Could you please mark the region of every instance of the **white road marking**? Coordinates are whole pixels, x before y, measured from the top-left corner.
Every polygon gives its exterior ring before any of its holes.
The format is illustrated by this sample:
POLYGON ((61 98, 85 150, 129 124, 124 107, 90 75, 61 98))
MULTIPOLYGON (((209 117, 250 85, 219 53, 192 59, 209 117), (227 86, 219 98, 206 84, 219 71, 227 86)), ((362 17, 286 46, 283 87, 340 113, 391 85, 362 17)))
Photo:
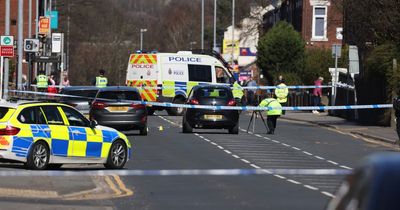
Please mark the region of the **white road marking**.
POLYGON ((262 168, 254 164, 251 164, 249 165, 255 168, 259 169, 262 168))
POLYGON ((296 147, 294 147, 292 145, 293 150, 294 149, 299 151, 302 150, 296 147))
POLYGON ((302 185, 305 187, 312 190, 318 190, 318 188, 308 185, 302 185))
POLYGON ((285 179, 287 178, 280 175, 275 174, 274 176, 281 179, 285 179))
POLYGON ((276 143, 280 143, 280 142, 276 140, 271 140, 276 143))
POLYGON ((326 161, 335 165, 339 165, 337 164, 339 163, 329 160, 326 161))
POLYGON ((256 134, 254 135, 260 138, 262 138, 262 136, 258 134, 256 134))
POLYGON ((281 143, 283 146, 290 147, 290 145, 283 143, 281 143))
POLYGON ((297 185, 301 184, 301 183, 291 179, 289 179, 286 181, 293 183, 293 184, 297 184, 297 185))
POLYGON ((232 155, 233 157, 239 159, 240 157, 236 155, 232 155))
POLYGON ((217 146, 219 149, 224 150, 224 147, 220 146, 217 146))
POLYGON ((306 151, 303 151, 303 153, 308 155, 312 156, 312 154, 306 151))
POLYGON ((224 150, 226 153, 231 154, 233 153, 228 150, 224 150))
POLYGON ((269 140, 271 139, 267 137, 263 137, 264 139, 269 140))
POLYGON ((322 160, 326 159, 325 158, 318 156, 313 156, 316 158, 322 160))
POLYGON ((216 143, 212 142, 210 143, 213 145, 218 145, 216 143))
POLYGON ((265 172, 268 174, 272 174, 272 172, 266 169, 261 170, 265 172))
POLYGON ((353 170, 353 168, 342 165, 340 165, 340 167, 345 169, 352 170, 353 170))
POLYGON ((246 163, 250 163, 251 162, 245 159, 241 159, 242 161, 246 163))
POLYGON ((324 191, 321 192, 321 193, 329 197, 335 198, 333 197, 336 197, 332 194, 328 192, 324 191))

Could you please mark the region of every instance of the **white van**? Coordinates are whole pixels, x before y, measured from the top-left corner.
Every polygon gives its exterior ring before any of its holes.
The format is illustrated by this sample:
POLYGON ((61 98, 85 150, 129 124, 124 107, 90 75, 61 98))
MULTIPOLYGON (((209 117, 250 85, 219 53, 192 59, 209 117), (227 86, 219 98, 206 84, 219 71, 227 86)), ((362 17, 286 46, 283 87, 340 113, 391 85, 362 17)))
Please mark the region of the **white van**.
MULTIPOLYGON (((221 57, 202 54, 194 54, 190 51, 181 51, 177 53, 161 53, 147 54, 139 53, 130 55, 127 71, 126 82, 127 86, 139 87, 142 97, 146 101, 170 102, 183 104, 192 88, 194 86, 201 84, 223 84, 230 85, 234 83, 234 79, 232 74, 228 69, 228 65, 221 57), (140 88, 145 86, 147 88, 140 88)), ((168 108, 167 111, 170 115, 183 115, 183 109, 179 108, 168 108)), ((162 109, 161 107, 153 108, 149 110, 150 115, 157 109, 162 109)))

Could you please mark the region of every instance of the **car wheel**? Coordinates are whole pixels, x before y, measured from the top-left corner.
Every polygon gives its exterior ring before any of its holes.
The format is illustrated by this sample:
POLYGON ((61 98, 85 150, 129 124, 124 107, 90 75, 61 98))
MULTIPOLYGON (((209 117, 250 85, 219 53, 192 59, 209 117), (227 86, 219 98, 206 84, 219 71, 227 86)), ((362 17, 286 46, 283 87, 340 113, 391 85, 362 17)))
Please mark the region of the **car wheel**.
POLYGON ((238 134, 239 133, 239 129, 238 122, 235 126, 229 129, 229 133, 232 134, 238 134))
POLYGON ((56 170, 61 168, 63 165, 64 164, 49 164, 47 168, 48 169, 56 170))
POLYGON ((49 149, 46 143, 42 141, 40 141, 33 144, 29 154, 27 158, 27 161, 26 166, 34 170, 42 170, 47 168, 48 166, 49 159, 50 155, 49 149))
MULTIPOLYGON (((184 108, 180 107, 171 107, 167 109, 167 113, 171 116, 182 116, 184 112, 184 108)), ((185 100, 182 98, 177 98, 173 100, 173 103, 176 104, 184 104, 185 100)))
POLYGON ((148 128, 146 124, 144 127, 140 129, 140 135, 145 136, 148 134, 148 128))
POLYGON ((182 122, 182 132, 185 133, 192 133, 193 131, 193 129, 188 122, 187 122, 185 118, 184 118, 182 122))
POLYGON ((104 164, 106 168, 111 169, 119 169, 123 168, 127 160, 127 148, 124 142, 120 140, 116 140, 111 146, 108 156, 106 164, 104 164))

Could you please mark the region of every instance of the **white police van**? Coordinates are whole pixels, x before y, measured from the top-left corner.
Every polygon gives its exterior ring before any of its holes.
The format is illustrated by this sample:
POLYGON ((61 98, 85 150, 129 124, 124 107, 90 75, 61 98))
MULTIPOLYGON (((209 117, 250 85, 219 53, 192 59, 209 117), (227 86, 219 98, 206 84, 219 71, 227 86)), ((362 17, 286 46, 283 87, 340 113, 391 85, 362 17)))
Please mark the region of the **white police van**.
MULTIPOLYGON (((139 87, 143 99, 147 101, 170 102, 181 104, 184 103, 193 86, 201 84, 224 84, 231 85, 235 81, 227 63, 217 54, 208 55, 206 54, 194 54, 190 51, 181 51, 176 53, 136 53, 130 55, 127 71, 126 82, 127 86, 139 87)), ((167 111, 170 115, 183 115, 183 108, 168 108, 167 111)), ((156 109, 162 109, 162 107, 154 107, 148 111, 151 115, 156 109)))

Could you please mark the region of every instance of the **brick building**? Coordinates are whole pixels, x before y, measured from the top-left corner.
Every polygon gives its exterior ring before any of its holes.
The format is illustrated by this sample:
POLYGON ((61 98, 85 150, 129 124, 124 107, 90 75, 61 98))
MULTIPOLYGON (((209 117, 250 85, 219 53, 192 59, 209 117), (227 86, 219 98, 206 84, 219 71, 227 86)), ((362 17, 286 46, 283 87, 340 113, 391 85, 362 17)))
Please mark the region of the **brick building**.
MULTIPOLYGON (((10 0, 10 35, 14 36, 14 41, 17 41, 18 37, 18 0, 10 0)), ((23 34, 24 39, 30 37, 28 36, 29 18, 29 0, 24 0, 24 5, 23 17, 24 21, 23 25, 24 29, 23 34)), ((5 35, 5 0, 0 0, 0 35, 5 35)), ((34 37, 36 24, 35 20, 36 14, 36 1, 32 0, 32 29, 31 27, 32 34, 34 37)), ((10 72, 15 73, 9 75, 13 77, 13 82, 15 79, 16 66, 17 60, 17 56, 10 59, 11 63, 10 68, 10 72)), ((23 74, 27 75, 27 65, 25 62, 23 65, 23 74)), ((17 55, 17 50, 15 50, 15 55, 17 55)))
POLYGON ((295 30, 297 30, 302 35, 307 47, 321 47, 330 48, 334 44, 342 44, 343 18, 339 6, 331 0, 273 0, 272 5, 274 9, 266 13, 263 18, 264 20, 264 30, 267 31, 275 25, 279 21, 286 21, 292 24, 295 30))

